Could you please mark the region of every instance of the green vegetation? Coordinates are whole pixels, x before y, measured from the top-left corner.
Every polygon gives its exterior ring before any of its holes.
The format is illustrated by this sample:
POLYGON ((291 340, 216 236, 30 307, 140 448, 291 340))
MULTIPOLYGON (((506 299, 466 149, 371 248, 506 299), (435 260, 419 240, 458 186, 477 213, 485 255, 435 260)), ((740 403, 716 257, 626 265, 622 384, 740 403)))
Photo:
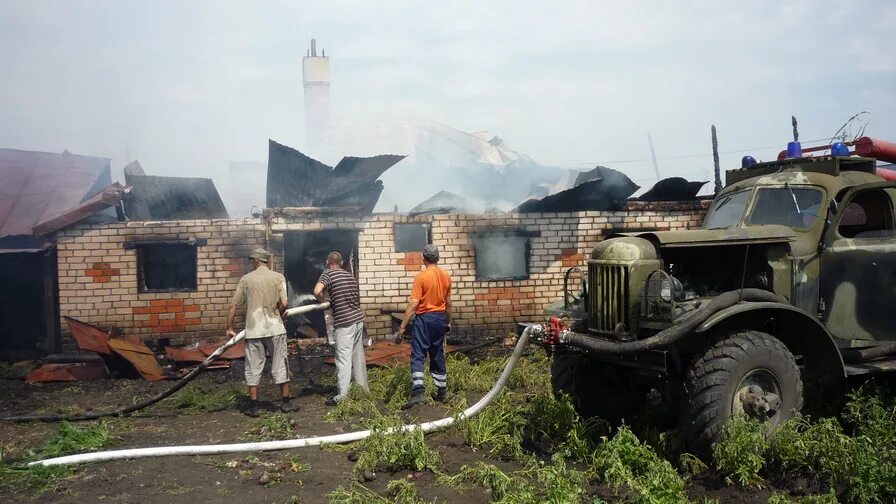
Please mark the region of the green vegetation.
MULTIPOLYGON (((789 420, 768 439, 764 436, 765 427, 757 422, 733 418, 726 426, 726 437, 715 447, 715 464, 721 473, 743 485, 760 483, 763 476, 795 476, 801 474, 810 475, 823 484, 837 490, 844 501, 861 504, 893 501, 896 497, 896 406, 889 391, 870 386, 851 393, 841 418, 826 418, 816 421, 801 417, 789 420)), ((798 502, 834 502, 834 492, 820 496, 804 498, 798 502)))
POLYGON ((11 463, 0 463, 0 489, 8 489, 12 491, 27 489, 40 493, 57 488, 59 481, 73 475, 73 470, 68 466, 56 466, 48 467, 36 465, 30 466, 28 462, 77 453, 93 451, 113 444, 118 440, 111 434, 109 422, 101 421, 81 428, 64 421, 60 424, 56 435, 41 449, 22 460, 11 463))
POLYGON ((184 414, 196 414, 206 412, 215 412, 230 408, 236 403, 239 398, 245 395, 244 391, 239 388, 233 388, 218 390, 203 390, 200 385, 189 384, 177 393, 154 406, 159 409, 163 407, 184 414))
POLYGON ((354 483, 347 489, 341 486, 329 494, 330 503, 335 504, 425 504, 425 501, 420 498, 416 488, 413 483, 403 480, 393 480, 387 484, 388 499, 379 495, 359 484, 354 483))
POLYGON ((244 438, 254 441, 265 441, 287 439, 295 436, 294 422, 289 415, 279 412, 268 413, 252 420, 244 434, 244 438))
POLYGON ((372 434, 361 443, 363 450, 358 459, 355 466, 355 473, 361 473, 367 471, 387 471, 394 472, 399 470, 428 471, 437 471, 441 463, 440 456, 425 443, 423 432, 417 429, 408 431, 389 432, 390 430, 401 425, 400 419, 382 417, 372 429, 372 434))
POLYGON ((669 462, 659 457, 651 447, 641 442, 627 427, 622 426, 613 438, 602 437, 603 443, 596 449, 590 470, 591 474, 617 491, 624 486, 630 491, 627 501, 643 503, 669 503, 688 502, 684 492, 685 482, 669 462))

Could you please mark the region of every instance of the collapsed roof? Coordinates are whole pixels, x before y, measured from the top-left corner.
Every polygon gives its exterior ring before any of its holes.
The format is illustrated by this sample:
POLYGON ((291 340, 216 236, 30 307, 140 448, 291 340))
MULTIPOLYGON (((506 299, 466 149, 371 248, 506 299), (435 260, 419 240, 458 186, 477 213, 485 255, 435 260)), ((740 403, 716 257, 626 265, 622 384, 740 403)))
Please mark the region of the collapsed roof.
POLYGON ((410 216, 427 214, 428 215, 439 214, 462 213, 474 213, 483 210, 480 206, 461 196, 447 191, 441 191, 416 206, 409 211, 410 216))
POLYGON ((691 182, 681 177, 670 177, 658 181, 653 187, 638 198, 643 201, 685 201, 695 199, 697 194, 708 181, 697 181, 691 182))
POLYGON ((131 186, 130 197, 125 200, 125 210, 130 220, 144 221, 149 220, 212 219, 227 218, 228 214, 212 180, 206 178, 154 176, 146 175, 139 163, 135 161, 126 166, 124 170, 126 185, 131 186))
POLYGON ((592 170, 580 173, 576 179, 574 187, 545 197, 541 199, 528 199, 514 210, 521 213, 572 212, 595 210, 618 210, 623 208, 626 199, 636 192, 640 187, 622 173, 612 169, 601 166, 597 166, 592 170))
POLYGON ((33 228, 38 224, 55 218, 97 194, 112 183, 111 178, 110 159, 68 153, 53 153, 7 149, 0 149, 0 248, 37 249, 44 247, 44 240, 33 235, 33 228))
POLYGON ((406 157, 401 155, 381 155, 370 157, 345 157, 333 168, 305 155, 297 150, 270 140, 269 149, 267 184, 267 208, 292 207, 356 207, 362 213, 371 214, 383 190, 383 182, 377 179, 387 170, 406 157))

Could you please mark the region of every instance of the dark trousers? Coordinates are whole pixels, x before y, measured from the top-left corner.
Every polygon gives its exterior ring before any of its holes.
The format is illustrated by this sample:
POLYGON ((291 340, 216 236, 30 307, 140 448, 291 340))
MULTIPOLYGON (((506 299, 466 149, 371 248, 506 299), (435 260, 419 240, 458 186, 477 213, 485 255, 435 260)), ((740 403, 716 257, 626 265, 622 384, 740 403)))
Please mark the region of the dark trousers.
POLYGON ((427 353, 430 357, 430 373, 437 388, 445 388, 447 384, 447 378, 444 354, 444 342, 447 329, 447 315, 443 312, 430 312, 417 315, 412 324, 411 353, 412 390, 420 390, 424 389, 424 366, 427 353))

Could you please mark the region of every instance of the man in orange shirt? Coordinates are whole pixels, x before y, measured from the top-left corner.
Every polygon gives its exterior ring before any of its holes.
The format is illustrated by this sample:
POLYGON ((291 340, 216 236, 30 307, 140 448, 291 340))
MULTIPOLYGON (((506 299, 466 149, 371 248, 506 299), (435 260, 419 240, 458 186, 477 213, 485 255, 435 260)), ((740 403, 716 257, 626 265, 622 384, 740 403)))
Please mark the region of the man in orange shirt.
POLYGON ((437 265, 440 256, 437 247, 433 245, 426 245, 423 250, 424 269, 415 277, 409 302, 399 329, 399 334, 403 334, 412 315, 416 314, 412 325, 411 346, 412 397, 402 408, 406 409, 425 402, 424 391, 424 366, 427 352, 430 357, 430 372, 437 391, 435 399, 443 403, 447 397, 447 378, 444 354, 444 342, 446 333, 450 331, 450 303, 451 277, 437 265))

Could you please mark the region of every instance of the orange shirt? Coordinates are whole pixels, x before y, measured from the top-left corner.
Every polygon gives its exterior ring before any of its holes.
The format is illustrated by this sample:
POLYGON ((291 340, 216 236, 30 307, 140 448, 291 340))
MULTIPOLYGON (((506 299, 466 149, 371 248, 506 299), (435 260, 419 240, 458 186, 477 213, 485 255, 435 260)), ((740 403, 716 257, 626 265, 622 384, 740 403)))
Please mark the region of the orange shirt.
POLYGON ((435 265, 430 265, 416 276, 413 284, 411 298, 421 300, 416 310, 416 314, 421 314, 429 312, 442 312, 446 311, 447 300, 450 295, 451 287, 451 278, 445 271, 435 265))

